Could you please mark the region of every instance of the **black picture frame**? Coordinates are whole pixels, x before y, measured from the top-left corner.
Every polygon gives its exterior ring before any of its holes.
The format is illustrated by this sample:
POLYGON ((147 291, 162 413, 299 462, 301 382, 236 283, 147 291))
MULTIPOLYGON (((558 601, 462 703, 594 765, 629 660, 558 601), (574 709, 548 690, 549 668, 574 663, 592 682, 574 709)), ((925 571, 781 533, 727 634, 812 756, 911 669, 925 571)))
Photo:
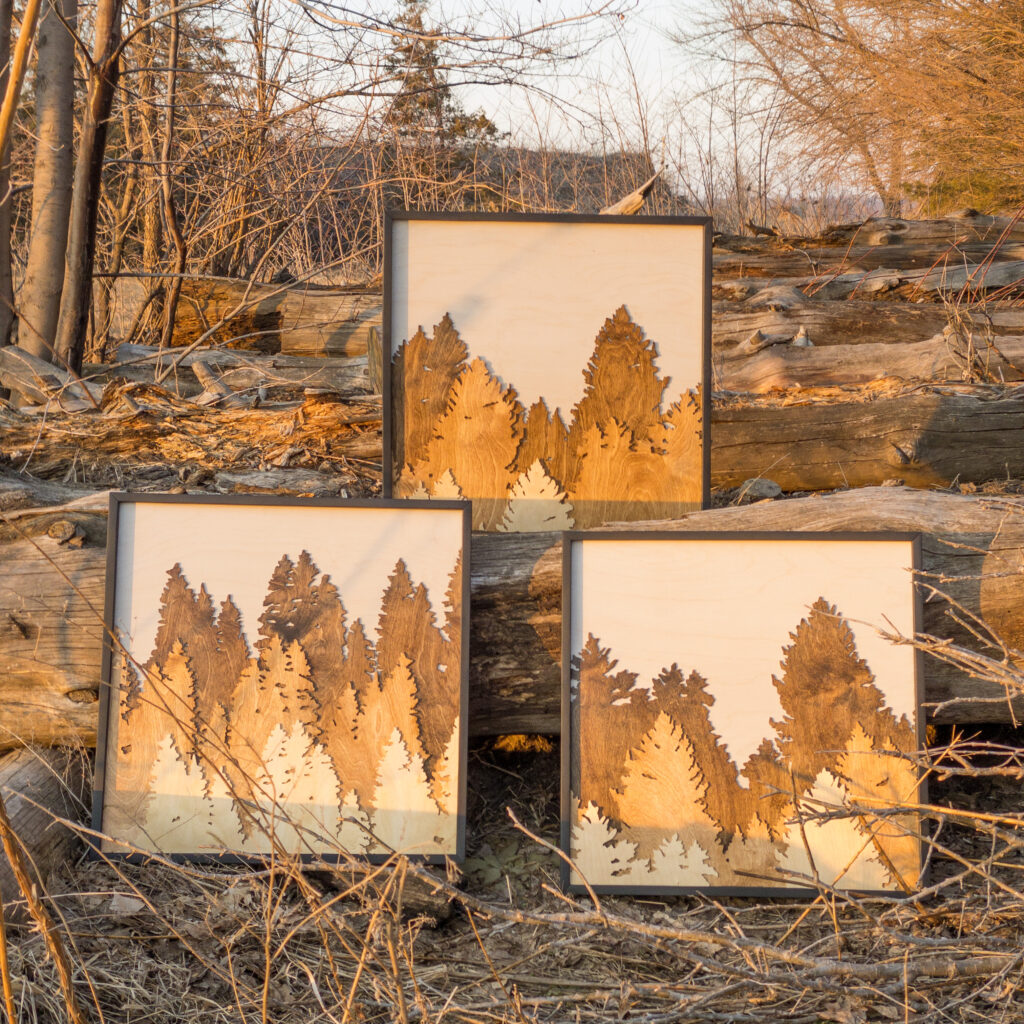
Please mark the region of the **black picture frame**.
MULTIPOLYGON (((650 886, 591 884, 590 888, 571 881, 571 872, 567 858, 571 857, 571 789, 572 757, 576 740, 572 728, 572 639, 573 605, 572 587, 574 546, 580 542, 625 541, 670 541, 682 543, 698 541, 782 541, 815 542, 890 541, 910 543, 911 557, 914 633, 921 632, 923 617, 923 593, 918 579, 922 566, 922 536, 919 532, 867 531, 652 531, 620 530, 566 531, 562 536, 562 607, 560 753, 560 849, 564 855, 560 869, 560 882, 563 892, 572 895, 587 895, 589 890, 598 895, 742 897, 746 898, 813 899, 819 895, 815 887, 757 886, 650 886)), ((925 725, 923 709, 923 652, 915 648, 913 660, 914 728, 919 750, 925 746, 925 725)), ((926 887, 928 863, 927 824, 923 816, 918 815, 921 836, 919 889, 926 887)), ((850 890, 849 895, 857 897, 900 898, 898 890, 850 890)), ((927 778, 920 776, 916 798, 919 805, 927 804, 927 778)))
MULTIPOLYGON (((467 500, 427 500, 345 499, 268 495, 209 495, 130 492, 110 492, 109 501, 100 696, 91 821, 92 835, 87 851, 90 858, 131 863, 144 863, 151 858, 148 853, 103 851, 104 789, 108 754, 111 713, 119 706, 114 690, 119 681, 112 679, 116 644, 115 628, 119 509, 128 504, 151 503, 157 504, 286 507, 389 509, 430 512, 460 512, 462 518, 461 541, 462 567, 459 720, 459 774, 456 806, 456 848, 454 854, 408 855, 413 860, 428 864, 460 863, 465 859, 469 697, 471 507, 467 500)), ((198 852, 165 854, 166 859, 182 863, 209 863, 256 866, 266 863, 270 855, 198 852)), ((340 864, 355 860, 374 865, 388 862, 394 854, 380 853, 350 855, 303 853, 296 856, 302 864, 340 864)))
POLYGON ((392 499, 394 475, 392 435, 393 404, 391 367, 394 349, 392 336, 393 272, 393 252, 392 229, 395 222, 421 220, 468 222, 582 224, 701 227, 704 233, 702 316, 703 324, 701 363, 701 420, 702 466, 701 509, 710 507, 711 488, 712 398, 712 260, 713 218, 701 216, 634 216, 564 213, 515 213, 437 212, 388 209, 384 216, 383 302, 381 344, 382 388, 382 495, 392 499))

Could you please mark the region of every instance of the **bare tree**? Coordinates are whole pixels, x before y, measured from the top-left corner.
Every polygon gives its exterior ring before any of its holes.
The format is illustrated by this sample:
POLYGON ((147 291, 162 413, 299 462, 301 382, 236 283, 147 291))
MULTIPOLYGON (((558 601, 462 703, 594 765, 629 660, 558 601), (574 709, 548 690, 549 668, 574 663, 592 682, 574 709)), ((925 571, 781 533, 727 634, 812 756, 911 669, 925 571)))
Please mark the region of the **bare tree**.
POLYGON ((19 346, 43 358, 52 359, 64 278, 64 267, 72 189, 74 129, 74 79, 70 71, 74 67, 75 49, 74 27, 77 15, 77 0, 51 0, 45 6, 39 23, 35 77, 36 139, 32 196, 31 229, 27 265, 19 299, 19 346))

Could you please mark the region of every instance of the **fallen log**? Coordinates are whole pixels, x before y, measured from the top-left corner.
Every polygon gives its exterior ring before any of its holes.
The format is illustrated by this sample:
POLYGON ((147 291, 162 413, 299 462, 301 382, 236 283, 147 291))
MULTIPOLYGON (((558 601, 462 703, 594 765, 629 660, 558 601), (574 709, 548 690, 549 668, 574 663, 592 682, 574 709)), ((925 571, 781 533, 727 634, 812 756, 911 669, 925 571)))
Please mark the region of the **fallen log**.
MULTIPOLYGON (((954 601, 970 615, 978 616, 1007 646, 1024 652, 1024 499, 975 497, 893 488, 870 488, 827 495, 700 512, 670 523, 630 524, 630 529, 669 529, 683 531, 771 530, 836 531, 893 530, 923 532, 923 578, 939 587, 949 600, 932 595, 924 604, 924 632, 972 646, 972 638, 951 613, 954 601)), ((471 653, 471 727, 475 733, 558 732, 559 718, 562 565, 560 536, 548 534, 478 534, 473 535, 471 653)), ((1010 721, 1024 712, 1024 696, 1008 703, 1005 693, 932 658, 923 660, 925 702, 943 707, 930 720, 952 722, 1010 721)))
POLYGON ((175 320, 174 345, 181 346, 191 344, 221 319, 229 319, 211 335, 211 342, 229 347, 306 356, 344 356, 365 355, 370 326, 380 326, 382 307, 381 291, 362 288, 327 288, 301 284, 290 286, 254 284, 243 281, 185 281, 175 320))
POLYGON ((809 273, 819 276, 849 272, 864 273, 885 268, 898 271, 924 271, 940 267, 963 266, 965 262, 976 266, 986 259, 1000 262, 1024 259, 1024 241, 1008 241, 996 245, 993 241, 960 243, 928 241, 880 245, 858 240, 856 245, 828 245, 816 240, 732 237, 716 240, 713 255, 713 268, 716 275, 739 278, 756 277, 800 276, 809 273))
MULTIPOLYGON (((95 742, 100 682, 101 613, 105 566, 106 496, 57 508, 13 513, 0 529, 3 563, 9 569, 0 583, 0 702, 4 710, 0 749, 25 743, 95 742), (49 534, 56 523, 78 526, 84 535, 81 547, 71 548, 49 534)), ((930 580, 969 613, 979 617, 1011 648, 1024 649, 1024 499, 964 496, 889 487, 700 512, 681 520, 639 527, 681 530, 907 530, 924 532, 924 570, 930 580)), ((556 534, 479 534, 473 535, 470 684, 472 733, 486 735, 521 731, 555 733, 559 722, 561 611, 561 536, 556 534)), ((1003 694, 936 660, 925 661, 924 696, 932 704, 958 700, 933 717, 936 721, 1008 721, 1012 712, 1003 694)), ((974 641, 951 615, 948 601, 935 597, 925 603, 924 631, 970 645, 974 641)), ((1014 702, 1016 713, 1024 712, 1024 701, 1014 702)))
MULTIPOLYGON (((753 301, 736 302, 722 301, 713 304, 712 333, 715 351, 726 354, 759 330, 766 335, 795 335, 802 327, 817 347, 847 346, 861 344, 889 344, 896 346, 930 340, 951 325, 951 313, 941 306, 930 303, 883 303, 852 299, 841 301, 819 301, 792 289, 774 301, 767 291, 758 292, 753 301)), ((972 325, 970 308, 965 310, 962 321, 965 327, 973 326, 981 334, 990 323, 992 333, 999 336, 1024 335, 1024 311, 1013 305, 990 303, 975 312, 972 325)))
POLYGON ((769 477, 787 491, 827 490, 878 485, 896 480, 917 487, 946 487, 958 480, 962 483, 1024 477, 1024 389, 1004 387, 906 387, 888 380, 860 388, 792 390, 756 400, 746 395, 717 395, 712 420, 712 486, 726 490, 754 477, 769 477))
MULTIPOLYGON (((73 821, 83 821, 88 817, 89 795, 87 782, 86 759, 82 751, 72 751, 65 748, 44 749, 25 747, 0 756, 0 790, 14 834, 24 843, 31 880, 38 889, 45 889, 52 871, 66 863, 79 844, 77 834, 54 819, 63 818, 73 821)), ((23 920, 26 916, 20 890, 6 856, 0 849, 0 897, 8 920, 23 920)))
POLYGON ((807 330, 795 335, 754 333, 743 343, 722 354, 713 364, 715 387, 725 390, 760 393, 776 388, 863 384, 884 377, 894 377, 909 382, 954 382, 973 380, 1010 382, 1024 380, 1024 338, 1015 336, 962 338, 952 333, 938 335, 925 341, 900 344, 817 345, 807 330))
POLYGON ((64 370, 16 346, 0 346, 0 385, 20 394, 28 401, 48 405, 52 403, 56 409, 69 412, 98 408, 101 390, 80 380, 64 370))
POLYGON ((743 300, 766 288, 793 288, 813 297, 826 300, 843 300, 856 297, 865 298, 937 299, 943 296, 967 292, 977 295, 999 293, 1002 298, 1018 298, 1024 290, 1024 260, 1009 260, 984 264, 958 264, 942 265, 929 269, 906 270, 885 266, 866 271, 822 272, 793 277, 717 277, 713 280, 712 297, 721 300, 743 300))

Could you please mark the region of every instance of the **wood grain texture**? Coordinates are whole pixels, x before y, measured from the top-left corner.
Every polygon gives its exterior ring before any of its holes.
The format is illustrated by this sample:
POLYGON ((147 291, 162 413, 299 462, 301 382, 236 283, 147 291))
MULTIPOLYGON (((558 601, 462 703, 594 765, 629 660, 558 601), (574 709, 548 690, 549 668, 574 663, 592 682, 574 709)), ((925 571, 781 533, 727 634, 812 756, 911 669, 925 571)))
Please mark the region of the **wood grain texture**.
MULTIPOLYGON (((381 600, 376 646, 367 638, 359 622, 346 634, 347 611, 337 588, 305 549, 296 560, 282 555, 269 578, 256 637, 242 635, 236 602, 225 598, 218 616, 204 583, 189 585, 179 563, 171 567, 160 600, 160 619, 149 660, 123 671, 120 700, 111 705, 103 797, 103 829, 111 836, 107 849, 153 849, 168 853, 200 853, 222 849, 259 854, 279 846, 295 852, 382 852, 359 823, 401 839, 411 852, 454 854, 459 739, 462 622, 458 604, 449 600, 440 626, 424 585, 413 582, 400 559, 381 600), (405 808, 415 827, 392 820, 405 808), (432 846, 434 834, 453 841, 432 846)), ((448 573, 448 591, 461 584, 461 562, 448 573)))
POLYGON ((370 328, 379 329, 382 313, 379 291, 360 288, 326 288, 300 284, 287 287, 239 281, 218 280, 214 281, 185 281, 176 315, 174 345, 188 345, 224 317, 228 321, 211 336, 215 343, 235 348, 309 356, 353 356, 366 354, 370 328), (234 312, 241 303, 245 307, 234 312))
POLYGON ((878 819, 873 812, 917 799, 913 768, 891 755, 916 751, 919 737, 907 716, 915 711, 913 653, 873 640, 870 629, 857 633, 876 666, 867 663, 843 611, 824 597, 805 597, 819 586, 830 586, 856 609, 858 621, 890 613, 903 631, 913 631, 913 584, 904 567, 910 543, 866 543, 702 541, 687 545, 663 541, 589 541, 574 540, 573 695, 570 744, 570 805, 575 808, 572 849, 592 863, 591 884, 617 886, 788 886, 794 883, 775 869, 784 867, 815 875, 842 888, 903 889, 915 886, 920 858, 914 817, 878 819), (854 807, 842 825, 804 829, 799 815, 816 816, 823 804, 840 811, 854 807), (751 596, 751 615, 730 619, 738 594, 751 596), (614 864, 583 848, 593 842, 617 851, 614 864), (814 869, 799 867, 806 833, 814 869), (690 573, 705 584, 689 595, 682 591, 690 573), (822 573, 818 566, 833 559, 847 571, 822 573), (659 586, 680 596, 674 603, 659 599, 659 586), (755 862, 767 878, 744 878, 755 862), (875 798, 866 808, 858 798, 869 787, 875 798), (595 811, 607 835, 593 835, 595 811), (906 790, 886 803, 885 794, 906 784, 906 790), (651 657, 666 665, 652 678, 651 657), (734 583, 740 565, 750 576, 734 583), (605 646, 605 628, 616 640, 605 646))
MULTIPOLYGON (((24 842, 35 881, 45 889, 52 872, 76 855, 82 843, 76 834, 54 820, 56 816, 76 822, 86 820, 88 803, 88 783, 85 758, 80 751, 26 747, 3 754, 0 758, 0 794, 4 799, 14 832, 24 842)), ((27 918, 18 887, 6 857, 0 852, 0 895, 7 919, 21 921, 27 918)))
POLYGON ((446 315, 434 328, 429 341, 421 328, 395 353, 391 366, 392 380, 393 422, 397 428, 394 437, 394 462, 399 471, 424 459, 436 425, 445 412, 451 388, 465 367, 468 351, 453 325, 450 317, 446 315))
POLYGON ((450 471, 463 495, 473 498, 473 525, 475 529, 494 530, 500 522, 515 476, 512 468, 522 434, 522 409, 512 388, 504 388, 490 373, 485 362, 477 357, 452 386, 445 411, 434 427, 425 459, 413 469, 414 478, 425 482, 432 493, 435 482, 450 471))
POLYGON ((582 373, 583 393, 565 424, 560 408, 551 412, 543 398, 524 410, 512 385, 504 385, 479 356, 452 381, 465 351, 447 316, 429 340, 421 331, 401 346, 393 363, 392 462, 397 473, 396 492, 401 497, 434 497, 455 492, 472 500, 474 529, 506 531, 543 529, 553 515, 566 525, 593 526, 609 521, 677 516, 700 506, 703 495, 702 422, 699 390, 682 396, 664 411, 662 404, 668 381, 659 374, 656 347, 622 305, 603 323, 582 373), (417 461, 410 457, 419 450, 425 453, 417 461))

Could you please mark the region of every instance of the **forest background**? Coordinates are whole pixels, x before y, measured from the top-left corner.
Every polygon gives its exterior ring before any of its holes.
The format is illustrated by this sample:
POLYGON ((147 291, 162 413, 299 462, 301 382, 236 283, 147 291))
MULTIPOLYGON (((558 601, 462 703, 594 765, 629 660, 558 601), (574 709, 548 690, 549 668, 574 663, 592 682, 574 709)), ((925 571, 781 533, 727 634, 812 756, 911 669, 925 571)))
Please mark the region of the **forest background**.
POLYGON ((96 0, 26 0, 24 6, 0 0, 0 338, 75 371, 119 341, 170 343, 183 280, 201 278, 330 284, 370 282, 380 271, 383 211, 390 206, 442 210, 594 212, 661 172, 645 212, 710 214, 720 230, 807 232, 870 212, 930 214, 968 205, 989 211, 1019 202, 1024 2, 972 0, 722 0, 673 8, 623 0, 443 7, 403 0, 386 10, 286 0, 96 0), (111 301, 129 281, 132 308, 112 336, 111 301))

